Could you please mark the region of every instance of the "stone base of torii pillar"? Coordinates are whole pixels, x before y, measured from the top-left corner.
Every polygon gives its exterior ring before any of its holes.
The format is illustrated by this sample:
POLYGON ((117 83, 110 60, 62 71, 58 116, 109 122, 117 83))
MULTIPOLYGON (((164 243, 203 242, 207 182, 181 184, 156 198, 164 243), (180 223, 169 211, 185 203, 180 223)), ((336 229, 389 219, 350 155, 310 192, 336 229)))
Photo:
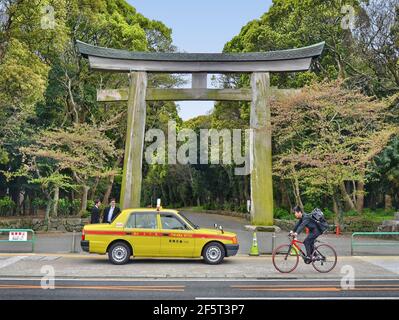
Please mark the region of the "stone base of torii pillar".
POLYGON ((263 226, 249 225, 245 225, 245 230, 252 232, 250 233, 263 232, 271 232, 272 234, 271 252, 273 252, 276 246, 276 233, 279 233, 281 230, 281 228, 277 226, 263 226))

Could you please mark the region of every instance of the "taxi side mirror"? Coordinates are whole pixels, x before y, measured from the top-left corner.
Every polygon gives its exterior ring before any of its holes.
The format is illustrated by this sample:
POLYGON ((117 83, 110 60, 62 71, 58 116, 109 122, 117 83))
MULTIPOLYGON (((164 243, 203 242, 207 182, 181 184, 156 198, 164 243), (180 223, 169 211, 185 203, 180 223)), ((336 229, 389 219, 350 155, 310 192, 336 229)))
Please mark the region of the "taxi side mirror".
POLYGON ((217 223, 215 223, 214 226, 215 229, 219 228, 218 227, 217 223))
POLYGON ((221 226, 219 226, 219 230, 223 233, 224 233, 223 227, 221 226))

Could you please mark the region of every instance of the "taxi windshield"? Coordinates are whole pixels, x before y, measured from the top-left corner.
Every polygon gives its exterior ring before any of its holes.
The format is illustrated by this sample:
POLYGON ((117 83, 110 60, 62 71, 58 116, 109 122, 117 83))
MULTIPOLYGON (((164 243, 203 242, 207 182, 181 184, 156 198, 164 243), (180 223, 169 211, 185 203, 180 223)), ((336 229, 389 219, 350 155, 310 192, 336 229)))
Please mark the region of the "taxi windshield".
POLYGON ((183 217, 186 222, 194 229, 199 229, 199 226, 196 225, 189 220, 185 215, 180 212, 179 211, 179 215, 183 217))

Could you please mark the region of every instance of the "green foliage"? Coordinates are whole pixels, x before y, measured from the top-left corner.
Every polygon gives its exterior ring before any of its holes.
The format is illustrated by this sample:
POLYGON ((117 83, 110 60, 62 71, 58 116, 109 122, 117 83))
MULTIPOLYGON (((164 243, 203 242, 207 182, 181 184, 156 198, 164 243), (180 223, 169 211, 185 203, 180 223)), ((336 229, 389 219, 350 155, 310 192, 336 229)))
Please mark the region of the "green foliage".
POLYGON ((79 211, 81 203, 81 200, 77 199, 75 199, 72 201, 70 200, 65 198, 61 198, 58 202, 58 214, 62 216, 76 215, 79 211))
POLYGON ((335 213, 331 210, 328 208, 323 208, 325 209, 320 209, 323 211, 324 215, 327 220, 331 221, 335 215, 335 213))
POLYGON ((44 209, 46 207, 47 203, 45 200, 37 197, 32 200, 32 205, 35 210, 42 209, 44 209))
POLYGON ((88 211, 86 211, 82 213, 81 216, 81 217, 85 219, 86 218, 90 218, 91 213, 88 211))
POLYGON ((58 211, 59 215, 63 215, 64 216, 69 215, 70 211, 70 205, 69 200, 60 198, 58 201, 58 211))
POLYGON ((304 211, 308 213, 310 213, 315 207, 312 203, 308 202, 306 202, 306 204, 304 206, 304 211))
POLYGON ((1 148, 0 149, 0 164, 7 164, 9 162, 9 158, 7 152, 1 148))
POLYGON ((380 182, 382 191, 389 192, 394 188, 399 188, 399 137, 394 137, 383 151, 374 158, 371 164, 370 180, 380 182))
MULTIPOLYGON (((225 45, 224 52, 242 52, 269 51, 310 45, 317 42, 326 41, 326 48, 320 63, 312 72, 301 74, 285 74, 272 76, 272 84, 287 87, 299 87, 309 83, 313 79, 321 80, 326 77, 331 79, 338 70, 342 70, 342 58, 351 57, 351 49, 347 44, 351 33, 341 28, 342 16, 341 12, 342 2, 338 0, 321 1, 317 0, 308 1, 286 0, 275 0, 269 10, 258 20, 253 20, 241 29, 241 32, 225 45)), ((357 1, 349 1, 345 3, 359 9, 357 1)))
POLYGON ((15 202, 10 198, 10 197, 6 196, 2 198, 0 198, 0 214, 1 216, 12 215, 13 211, 16 206, 15 202))
MULTIPOLYGON (((127 85, 128 79, 125 74, 95 73, 89 70, 87 61, 76 51, 75 41, 80 40, 99 45, 138 51, 173 51, 171 32, 162 22, 150 20, 140 14, 124 0, 102 0, 84 1, 76 0, 6 1, 4 18, 0 27, 0 171, 6 178, 8 186, 12 186, 16 193, 29 182, 40 187, 48 203, 58 188, 68 192, 78 192, 95 184, 98 178, 105 180, 119 171, 118 165, 123 149, 126 126, 124 125, 126 109, 123 104, 111 108, 96 102, 96 90, 101 87, 118 87, 127 85), (55 10, 55 21, 54 28, 42 29, 43 10, 46 5, 51 5, 55 10)), ((165 120, 170 113, 177 116, 176 105, 172 103, 158 103, 156 108, 149 108, 148 119, 157 123, 159 114, 165 120)), ((179 81, 178 77, 150 75, 149 83, 158 86, 172 86, 179 81)), ((82 204, 86 202, 82 194, 82 204)))
POLYGON ((345 218, 346 217, 359 216, 359 213, 355 210, 351 210, 349 211, 344 213, 345 218))
POLYGON ((87 211, 89 211, 90 213, 91 210, 95 205, 94 201, 92 200, 88 200, 87 203, 87 209, 86 207, 87 211))
POLYGON ((369 208, 366 208, 364 211, 364 215, 371 218, 373 217, 376 219, 382 219, 386 220, 393 219, 394 217, 395 210, 386 210, 381 208, 379 209, 373 210, 369 208))
POLYGON ((275 207, 274 210, 274 217, 275 219, 288 220, 292 220, 295 218, 294 214, 290 212, 290 211, 283 208, 275 207))
POLYGON ((78 213, 81 206, 81 200, 79 199, 75 199, 71 202, 70 206, 72 210, 73 213, 76 214, 78 213))

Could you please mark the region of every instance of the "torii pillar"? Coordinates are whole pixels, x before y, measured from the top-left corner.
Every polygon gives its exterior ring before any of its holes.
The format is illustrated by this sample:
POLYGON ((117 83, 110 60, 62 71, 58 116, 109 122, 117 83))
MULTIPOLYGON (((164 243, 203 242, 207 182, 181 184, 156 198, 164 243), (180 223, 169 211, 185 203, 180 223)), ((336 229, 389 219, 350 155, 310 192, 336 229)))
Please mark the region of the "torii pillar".
POLYGON ((146 102, 147 76, 147 72, 133 72, 129 74, 129 84, 128 98, 127 125, 124 160, 123 173, 121 189, 120 204, 121 208, 139 208, 140 206, 142 179, 142 170, 143 148, 145 131, 146 115, 146 102))
POLYGON ((251 162, 251 223, 257 225, 273 225, 273 195, 272 172, 272 151, 271 120, 270 99, 272 94, 270 86, 270 77, 269 73, 253 73, 251 77, 252 97, 250 116, 250 126, 252 133, 250 148, 251 162))

